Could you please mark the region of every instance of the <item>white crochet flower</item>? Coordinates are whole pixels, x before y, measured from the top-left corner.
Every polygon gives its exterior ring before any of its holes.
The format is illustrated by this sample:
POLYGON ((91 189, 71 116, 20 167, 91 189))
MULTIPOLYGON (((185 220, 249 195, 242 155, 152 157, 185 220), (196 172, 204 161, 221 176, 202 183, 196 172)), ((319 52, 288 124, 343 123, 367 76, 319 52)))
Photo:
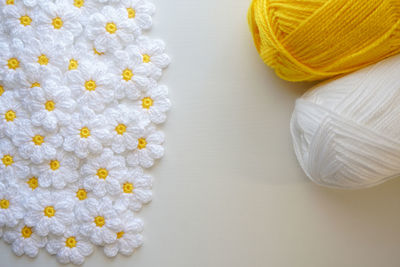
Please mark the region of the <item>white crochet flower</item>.
POLYGON ((67 76, 73 96, 76 98, 79 105, 85 105, 98 112, 102 111, 107 103, 110 103, 113 99, 113 86, 114 76, 108 72, 105 66, 100 64, 93 66, 93 62, 82 62, 80 65, 80 69, 73 70, 67 73, 67 76))
POLYGON ((113 152, 109 149, 104 149, 101 155, 95 158, 89 160, 86 164, 82 166, 81 171, 81 175, 83 178, 83 183, 84 187, 87 191, 91 192, 98 197, 103 197, 107 194, 110 195, 114 195, 118 193, 120 189, 120 186, 118 180, 120 177, 124 175, 125 167, 125 161, 123 157, 119 156, 115 156, 113 152))
POLYGON ((31 89, 37 87, 41 87, 49 80, 54 81, 60 83, 62 76, 58 69, 53 68, 41 70, 31 65, 26 67, 24 72, 19 79, 11 81, 8 86, 13 89, 16 93, 16 95, 20 100, 24 101, 28 97, 30 97, 31 89))
POLYGON ((145 91, 156 82, 149 78, 150 74, 150 69, 146 67, 142 60, 142 55, 138 51, 136 46, 131 45, 124 50, 119 50, 114 53, 115 68, 114 68, 113 72, 117 78, 116 81, 115 95, 117 99, 121 99, 127 97, 130 99, 137 99, 140 95, 140 91, 145 91))
POLYGON ((109 64, 110 56, 109 58, 109 53, 101 52, 96 49, 92 41, 87 42, 86 40, 86 45, 81 47, 83 47, 84 54, 88 55, 89 60, 84 60, 89 62, 96 60, 96 66, 100 64, 101 65, 111 66, 109 64), (94 60, 90 58, 94 57, 94 60))
POLYGON ((12 181, 16 181, 16 179, 25 179, 29 174, 30 170, 28 166, 28 163, 24 160, 18 155, 17 150, 11 142, 7 139, 0 139, 0 180, 3 181, 5 180, 10 182, 12 181))
POLYGON ((61 85, 55 81, 49 81, 40 87, 36 87, 32 88, 30 93, 31 97, 25 104, 32 112, 31 121, 34 126, 43 126, 44 129, 50 132, 54 132, 59 125, 65 125, 69 123, 70 119, 70 114, 74 111, 76 103, 71 97, 70 91, 68 87, 61 85))
POLYGON ((62 189, 68 184, 77 181, 79 176, 77 170, 79 166, 79 159, 67 153, 62 150, 58 150, 56 156, 50 160, 46 161, 39 165, 32 167, 37 169, 38 177, 38 182, 41 187, 48 187, 52 186, 57 189, 62 189))
POLYGON ((121 197, 116 200, 115 206, 121 211, 127 209, 138 211, 142 208, 143 204, 147 204, 151 201, 152 195, 151 189, 152 187, 152 178, 150 175, 144 174, 142 169, 139 166, 138 168, 130 169, 119 179, 120 183, 121 197))
POLYGON ((142 98, 138 101, 135 102, 137 109, 141 111, 145 118, 147 117, 149 120, 156 124, 164 123, 166 119, 166 112, 170 109, 171 105, 170 101, 168 97, 168 88, 162 85, 160 86, 151 88, 150 90, 143 94, 142 98))
POLYGON ((105 197, 98 200, 92 198, 87 201, 85 206, 86 208, 76 215, 81 222, 80 233, 89 238, 91 242, 97 245, 101 245, 110 244, 116 241, 117 237, 117 233, 120 228, 121 222, 120 218, 113 207, 111 199, 107 197, 105 197))
POLYGON ((65 231, 67 226, 71 225, 74 220, 73 207, 73 201, 65 196, 67 195, 64 192, 50 191, 43 189, 37 189, 35 194, 28 198, 25 203, 26 209, 25 222, 27 226, 32 227, 37 234, 41 236, 46 236, 50 233, 57 235, 62 235, 65 231))
POLYGON ((55 64, 63 73, 75 70, 81 70, 81 63, 85 61, 89 64, 94 62, 96 60, 94 51, 93 50, 93 46, 83 40, 79 41, 66 51, 62 56, 55 60, 55 64))
POLYGON ((51 71, 50 69, 54 68, 54 63, 57 58, 61 56, 63 51, 63 47, 58 44, 56 39, 51 35, 47 35, 43 34, 38 38, 31 37, 27 40, 25 49, 18 50, 19 56, 24 65, 30 68, 35 68, 41 71, 51 71))
POLYGON ((77 181, 69 184, 67 186, 65 189, 66 193, 68 190, 68 193, 72 196, 69 198, 72 198, 75 202, 75 206, 79 203, 84 203, 88 198, 93 197, 93 194, 85 189, 83 185, 83 179, 78 179, 77 181))
POLYGON ((100 52, 113 51, 121 48, 123 43, 132 43, 137 35, 140 34, 140 28, 131 21, 126 17, 121 16, 120 11, 110 6, 105 6, 101 11, 101 12, 93 14, 90 18, 88 24, 86 28, 88 38, 94 41, 95 48, 100 52))
POLYGON ((161 40, 154 40, 144 36, 140 36, 137 40, 137 44, 138 50, 142 57, 143 62, 151 67, 151 77, 157 80, 161 77, 162 73, 162 69, 166 68, 170 64, 170 59, 168 55, 164 53, 165 49, 165 43, 161 40))
POLYGON ((11 91, 6 91, 0 99, 0 138, 3 138, 5 135, 10 137, 14 135, 16 132, 17 125, 19 122, 28 118, 28 115, 25 110, 22 106, 20 102, 15 98, 15 94, 11 91))
POLYGON ((143 238, 141 234, 140 234, 143 230, 143 223, 140 219, 136 218, 132 212, 126 211, 122 216, 122 223, 120 228, 117 233, 117 239, 115 243, 104 245, 104 253, 109 257, 115 257, 119 252, 123 255, 128 256, 134 252, 136 248, 140 247, 143 243, 143 238))
POLYGON ((13 143, 18 147, 19 154, 22 158, 26 159, 30 159, 33 163, 38 164, 42 163, 45 160, 50 160, 56 156, 56 148, 60 147, 63 143, 63 139, 61 135, 57 134, 49 134, 42 129, 41 128, 33 127, 29 121, 23 121, 18 123, 14 134, 12 138, 13 143))
POLYGON ((118 6, 123 8, 124 10, 124 15, 134 22, 140 29, 149 29, 152 25, 152 17, 150 17, 154 14, 155 10, 155 6, 151 3, 149 1, 143 0, 121 0, 119 5, 118 6))
POLYGON ((32 228, 27 226, 23 223, 21 223, 14 228, 7 228, 4 233, 4 241, 11 245, 13 252, 18 256, 26 255, 32 258, 37 256, 39 252, 39 249, 44 247, 48 238, 39 236, 34 232, 32 228))
POLYGON ((68 184, 66 188, 64 189, 65 191, 74 202, 74 213, 76 214, 80 214, 85 208, 85 204, 88 200, 89 199, 94 197, 94 194, 85 189, 83 185, 83 179, 79 179, 76 182, 68 184))
POLYGON ((26 197, 30 197, 34 192, 37 188, 41 188, 39 186, 38 178, 40 173, 39 172, 38 168, 35 168, 33 167, 37 165, 31 165, 30 170, 30 171, 26 177, 18 177, 19 179, 18 185, 23 189, 23 193, 25 196, 26 197))
POLYGON ((63 128, 62 134, 63 134, 65 138, 63 146, 66 151, 73 152, 80 158, 86 158, 90 153, 99 153, 102 151, 103 147, 102 143, 109 142, 110 135, 106 128, 106 121, 104 117, 100 115, 96 115, 93 111, 87 108, 83 108, 79 113, 75 113, 72 115, 70 124, 67 127, 63 128))
POLYGON ((37 28, 40 34, 46 34, 52 35, 59 41, 64 42, 64 44, 68 44, 73 42, 74 36, 78 36, 82 31, 82 26, 79 21, 79 11, 64 2, 55 4, 50 1, 45 1, 41 3, 42 8, 42 12, 38 12, 38 20, 39 24, 37 28))
POLYGON ((136 148, 138 144, 138 139, 142 134, 144 129, 142 128, 147 125, 141 125, 142 121, 138 121, 137 117, 139 113, 130 111, 128 108, 119 107, 121 108, 111 108, 105 111, 107 117, 108 123, 108 130, 111 135, 111 144, 112 150, 116 153, 122 153, 128 150, 132 150, 136 148))
POLYGON ((162 157, 164 153, 164 149, 162 145, 164 141, 164 134, 161 132, 156 130, 154 126, 150 126, 146 128, 146 129, 143 135, 139 138, 139 142, 138 147, 134 151, 129 153, 127 157, 127 161, 128 165, 133 166, 137 166, 139 165, 145 168, 148 168, 154 165, 154 160, 162 157))
POLYGON ((3 36, 0 36, 0 76, 6 85, 13 80, 17 80, 20 78, 22 71, 23 63, 21 59, 20 54, 16 52, 19 49, 23 49, 23 44, 20 40, 16 39, 13 40, 13 45, 12 43, 11 48, 6 41, 3 36))
POLYGON ((34 12, 30 7, 26 6, 20 1, 15 1, 14 5, 7 5, 2 9, 3 13, 4 26, 6 31, 10 32, 13 37, 22 39, 28 36, 32 36, 34 34, 37 23, 37 12, 34 12))
POLYGON ((66 264, 70 262, 77 265, 83 264, 85 257, 89 256, 93 251, 93 246, 86 237, 79 233, 79 225, 72 225, 64 232, 62 236, 56 237, 50 237, 48 242, 46 246, 46 250, 52 255, 56 255, 57 260, 61 263, 66 264))
POLYGON ((7 184, 0 182, 0 227, 6 226, 9 227, 15 227, 22 218, 24 218, 24 210, 22 205, 23 203, 23 198, 21 194, 19 194, 19 188, 14 184, 7 184))

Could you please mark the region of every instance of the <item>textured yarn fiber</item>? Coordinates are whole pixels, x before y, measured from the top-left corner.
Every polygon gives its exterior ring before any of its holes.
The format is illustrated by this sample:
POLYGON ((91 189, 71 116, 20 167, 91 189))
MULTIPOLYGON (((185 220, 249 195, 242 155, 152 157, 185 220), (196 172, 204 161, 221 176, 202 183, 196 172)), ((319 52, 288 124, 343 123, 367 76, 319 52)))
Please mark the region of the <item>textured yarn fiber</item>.
POLYGON ((396 0, 253 0, 248 15, 248 19, 251 31, 253 35, 256 47, 261 57, 266 64, 275 69, 277 75, 286 80, 293 81, 310 81, 323 79, 337 75, 351 72, 376 62, 400 52, 400 1, 396 0))
POLYGON ((381 183, 400 174, 400 54, 366 68, 343 77, 317 86, 309 91, 297 101, 291 122, 291 129, 295 151, 299 162, 308 177, 318 184, 335 187, 352 189, 368 187, 381 183))

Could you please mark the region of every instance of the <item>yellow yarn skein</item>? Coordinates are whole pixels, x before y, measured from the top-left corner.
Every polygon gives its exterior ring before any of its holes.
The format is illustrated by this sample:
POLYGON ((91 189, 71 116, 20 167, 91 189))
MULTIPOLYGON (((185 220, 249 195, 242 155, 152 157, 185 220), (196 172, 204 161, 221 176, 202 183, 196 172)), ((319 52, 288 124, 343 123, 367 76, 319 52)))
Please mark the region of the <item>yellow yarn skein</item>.
POLYGON ((354 71, 400 52, 400 0, 253 0, 248 13, 248 20, 257 50, 265 63, 276 70, 277 75, 286 80, 293 81, 308 81, 319 80, 354 71))

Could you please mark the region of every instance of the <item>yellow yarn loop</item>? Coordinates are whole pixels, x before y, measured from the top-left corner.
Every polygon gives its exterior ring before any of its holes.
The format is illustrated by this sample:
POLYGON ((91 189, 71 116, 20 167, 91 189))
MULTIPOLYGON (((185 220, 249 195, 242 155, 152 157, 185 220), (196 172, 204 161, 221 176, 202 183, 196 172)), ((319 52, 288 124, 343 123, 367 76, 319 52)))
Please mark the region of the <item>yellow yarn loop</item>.
POLYGON ((253 0, 248 13, 248 20, 257 50, 265 63, 276 70, 277 75, 286 80, 293 81, 308 81, 319 80, 354 71, 400 52, 400 1, 395 0, 253 0))

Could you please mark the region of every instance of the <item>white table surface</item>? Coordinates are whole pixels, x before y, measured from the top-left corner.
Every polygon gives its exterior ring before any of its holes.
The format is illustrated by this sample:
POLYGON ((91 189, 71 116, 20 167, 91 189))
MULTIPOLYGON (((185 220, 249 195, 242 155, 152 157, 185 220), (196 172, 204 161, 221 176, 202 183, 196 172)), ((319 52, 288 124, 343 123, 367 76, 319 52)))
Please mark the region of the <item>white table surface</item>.
MULTIPOLYGON (((113 260, 106 258, 98 248, 83 266, 190 267, 254 267, 259 266, 286 267, 353 267, 400 266, 400 178, 374 188, 360 191, 342 191, 322 188, 311 183, 302 172, 293 154, 288 125, 295 99, 311 85, 289 83, 279 79, 263 64, 255 50, 247 27, 246 16, 249 0, 154 0, 158 9, 153 30, 150 35, 164 39, 173 61, 162 81, 170 87, 173 108, 164 129, 167 137, 165 158, 150 172, 155 176, 154 199, 139 215, 145 222, 145 245, 130 257, 119 256, 113 260)), ((14 267, 23 266, 54 266, 58 263, 43 250, 35 260, 14 256, 8 246, 0 242, 0 266, 14 267)))

